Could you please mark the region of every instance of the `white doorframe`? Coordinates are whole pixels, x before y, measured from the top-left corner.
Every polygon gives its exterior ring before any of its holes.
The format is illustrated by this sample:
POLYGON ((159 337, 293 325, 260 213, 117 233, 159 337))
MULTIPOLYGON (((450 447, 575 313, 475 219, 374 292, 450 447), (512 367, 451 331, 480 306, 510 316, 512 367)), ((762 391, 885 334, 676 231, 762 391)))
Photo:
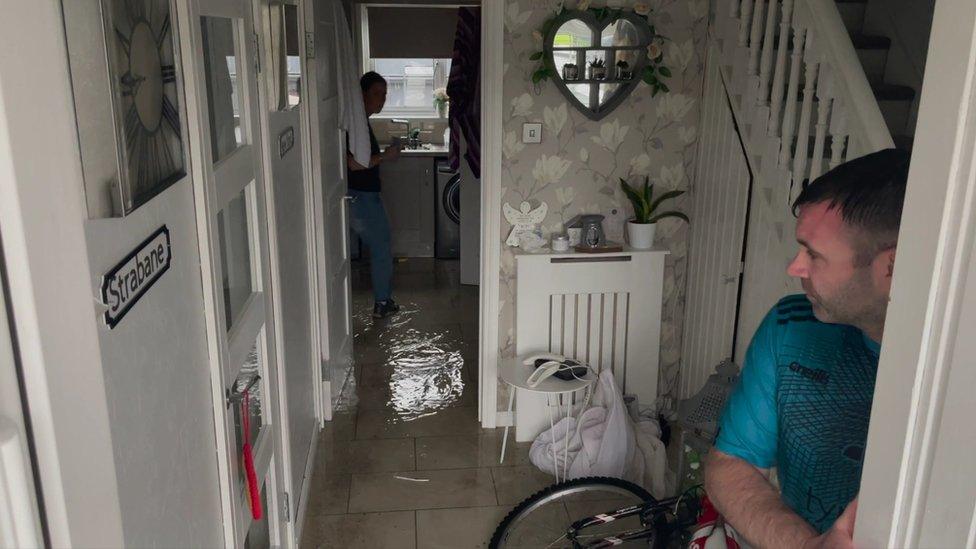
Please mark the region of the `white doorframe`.
POLYGON ((51 545, 57 547, 122 547, 124 543, 122 523, 97 324, 83 224, 87 214, 60 2, 13 0, 4 4, 5 17, 0 17, 0 233, 10 289, 10 304, 19 350, 39 472, 46 527, 51 545), (23 44, 30 44, 30 55, 24 55, 23 44))
MULTIPOLYGON (((313 386, 314 411, 317 426, 321 426, 324 415, 321 390, 322 381, 319 303, 317 297, 317 262, 319 257, 316 230, 313 163, 312 158, 310 116, 313 102, 310 93, 308 60, 306 50, 306 8, 303 0, 280 0, 279 5, 292 5, 297 7, 299 32, 299 53, 302 70, 299 110, 301 139, 302 182, 305 198, 307 258, 308 278, 310 282, 310 308, 311 362, 313 386)), ((268 0, 251 0, 259 46, 262 69, 259 79, 258 90, 262 133, 267 136, 264 157, 264 177, 267 182, 266 204, 271 264, 271 290, 273 298, 273 324, 276 341, 284 341, 281 280, 276 274, 282 272, 279 257, 274 194, 270 188, 273 183, 272 162, 270 155, 278 151, 269 130, 270 101, 268 95, 268 38, 263 31, 268 0)), ((303 477, 302 487, 291 486, 292 472, 291 429, 288 419, 288 398, 284 355, 283 351, 277 354, 276 368, 279 381, 278 400, 280 422, 278 455, 281 462, 282 475, 279 481, 284 483, 289 501, 287 508, 291 516, 285 517, 283 546, 297 546, 301 538, 318 438, 318 428, 313 435, 303 477)))
POLYGON ((975 546, 976 475, 972 472, 972 451, 976 445, 972 425, 976 402, 972 397, 973 339, 976 310, 976 266, 971 262, 976 229, 976 4, 969 2, 936 2, 911 168, 869 430, 854 542, 860 547, 975 546))
POLYGON ((285 461, 276 443, 287 421, 278 413, 279 357, 278 332, 267 319, 272 318, 277 296, 271 291, 275 252, 273 248, 273 218, 260 219, 271 208, 267 180, 264 173, 263 151, 266 146, 256 101, 261 77, 254 62, 257 54, 256 34, 249 34, 247 27, 256 32, 250 3, 244 0, 182 0, 177 2, 188 127, 193 132, 189 144, 193 180, 212 383, 212 393, 225 547, 242 545, 251 521, 239 486, 238 473, 232 454, 236 449, 233 414, 226 405, 225 389, 231 386, 252 342, 256 342, 261 372, 263 424, 253 445, 259 486, 266 486, 266 515, 272 544, 283 544, 287 535, 280 512, 281 506, 279 495, 285 461), (235 150, 216 162, 212 159, 207 90, 200 25, 203 15, 232 18, 236 37, 238 79, 246 85, 238 88, 242 132, 245 137, 235 150), (242 189, 246 192, 247 225, 251 270, 251 292, 229 330, 225 318, 219 233, 217 216, 242 189))
POLYGON ((501 201, 501 185, 503 86, 497 84, 503 81, 504 25, 504 2, 497 0, 485 0, 481 7, 482 24, 481 79, 482 110, 481 119, 481 220, 479 336, 480 378, 479 417, 483 428, 499 427, 497 401, 498 376, 497 369, 498 354, 499 272, 501 245, 500 235, 501 201))

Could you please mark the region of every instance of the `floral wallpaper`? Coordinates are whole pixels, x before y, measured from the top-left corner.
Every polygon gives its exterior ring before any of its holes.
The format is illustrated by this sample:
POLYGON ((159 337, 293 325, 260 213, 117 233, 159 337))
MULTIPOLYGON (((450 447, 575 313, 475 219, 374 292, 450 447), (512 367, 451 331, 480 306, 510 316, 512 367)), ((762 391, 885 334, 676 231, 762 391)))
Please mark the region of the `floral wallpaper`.
MULTIPOLYGON (((563 224, 579 213, 607 213, 616 208, 624 214, 607 220, 609 234, 623 234, 622 221, 633 213, 618 184, 621 176, 634 184, 648 175, 658 190, 689 189, 693 172, 704 61, 705 31, 708 9, 708 0, 660 0, 643 3, 652 7, 650 19, 659 33, 670 39, 664 46, 664 61, 674 75, 666 81, 671 91, 652 97, 650 87, 642 82, 620 106, 597 123, 574 110, 552 82, 532 83, 532 74, 539 64, 528 57, 542 48, 537 31, 564 3, 557 0, 507 0, 505 17, 504 72, 504 130, 502 160, 502 202, 517 207, 524 200, 535 206, 544 201, 550 208, 542 226, 545 237, 563 231, 563 224), (522 125, 526 122, 543 123, 542 144, 522 144, 522 125)), ((684 303, 688 226, 682 220, 663 220, 657 229, 656 244, 670 249, 665 271, 661 354, 660 394, 670 396, 676 391, 684 303)), ((500 270, 499 350, 502 357, 514 356, 515 263, 511 248, 503 245, 500 270)), ((610 7, 632 7, 632 0, 605 0, 610 7)), ((689 204, 685 194, 673 204, 687 213, 689 204)), ((506 386, 499 387, 499 405, 507 405, 506 386)), ((502 218, 502 242, 512 227, 502 218)), ((568 0, 565 7, 576 8, 576 0, 568 0)), ((602 2, 592 2, 591 7, 603 6, 602 2)))

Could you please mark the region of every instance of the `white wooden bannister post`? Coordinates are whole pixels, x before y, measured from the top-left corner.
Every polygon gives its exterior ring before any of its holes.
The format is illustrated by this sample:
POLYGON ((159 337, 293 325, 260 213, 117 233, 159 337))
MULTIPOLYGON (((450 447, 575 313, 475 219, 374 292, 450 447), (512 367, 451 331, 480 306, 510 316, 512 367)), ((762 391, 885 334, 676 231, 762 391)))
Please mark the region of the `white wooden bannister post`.
POLYGON ((753 4, 753 0, 742 0, 739 19, 740 20, 738 40, 739 47, 743 48, 747 48, 748 44, 753 4))
POLYGON ((788 89, 785 99, 785 112, 782 124, 782 138, 779 162, 780 167, 785 168, 789 167, 790 156, 796 121, 796 103, 798 99, 800 69, 803 55, 804 41, 807 29, 800 27, 794 26, 794 41, 791 59, 790 75, 788 89))
POLYGON ((812 182, 822 173, 824 163, 823 159, 828 126, 828 116, 831 108, 833 97, 832 81, 833 73, 830 66, 821 61, 817 83, 818 108, 815 139, 809 177, 812 182))
MULTIPOLYGON (((820 61, 819 56, 813 47, 814 32, 807 30, 804 60, 805 66, 805 77, 799 127, 797 131, 797 144, 794 152, 793 171, 793 180, 799 183, 805 179, 808 160, 808 150, 813 101, 815 94, 820 61)), ((801 188, 797 184, 794 188, 801 188)))
MULTIPOLYGON (((763 12, 764 0, 755 0, 755 4, 753 10, 750 38, 750 51, 748 69, 748 76, 756 76, 758 71, 760 52, 760 45, 762 36, 763 24, 763 12)), ((775 3, 775 0, 771 0, 771 3, 775 3)))
POLYGON ((764 106, 769 105, 769 86, 771 75, 774 45, 776 22, 776 17, 778 5, 778 0, 770 0, 768 7, 767 19, 765 26, 765 35, 762 50, 760 68, 760 78, 758 99, 757 104, 764 106))
POLYGON ((847 106, 841 98, 835 98, 832 107, 830 127, 831 141, 831 157, 829 163, 829 170, 837 166, 842 162, 844 149, 847 139, 847 106))
POLYGON ((786 61, 790 40, 791 19, 793 12, 793 0, 784 0, 780 26, 779 40, 772 89, 771 108, 768 126, 768 133, 774 137, 780 136, 780 115, 782 111, 786 77, 786 61))

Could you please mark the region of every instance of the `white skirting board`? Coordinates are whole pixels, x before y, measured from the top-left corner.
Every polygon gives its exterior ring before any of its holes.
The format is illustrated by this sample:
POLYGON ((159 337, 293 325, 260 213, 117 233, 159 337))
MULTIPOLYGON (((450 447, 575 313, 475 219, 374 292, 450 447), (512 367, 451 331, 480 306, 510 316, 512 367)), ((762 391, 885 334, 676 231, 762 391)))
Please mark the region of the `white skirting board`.
MULTIPOLYGON (((539 352, 553 352, 587 362, 597 370, 612 368, 619 386, 625 393, 636 394, 641 406, 652 406, 657 398, 663 278, 666 250, 633 250, 626 247, 623 252, 602 254, 562 253, 517 253, 516 351, 519 356, 539 352)), ((545 396, 519 391, 516 396, 515 422, 517 442, 531 440, 549 425, 545 396)))

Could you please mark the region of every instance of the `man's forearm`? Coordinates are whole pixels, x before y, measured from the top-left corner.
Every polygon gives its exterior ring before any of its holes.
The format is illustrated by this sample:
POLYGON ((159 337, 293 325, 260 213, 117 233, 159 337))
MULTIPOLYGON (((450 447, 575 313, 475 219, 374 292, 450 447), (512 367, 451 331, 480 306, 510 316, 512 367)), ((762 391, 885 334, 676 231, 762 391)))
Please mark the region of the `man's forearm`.
POLYGON ((375 154, 371 156, 368 167, 365 167, 358 163, 351 154, 347 153, 347 166, 349 170, 354 171, 358 171, 368 169, 380 164, 383 158, 381 154, 375 154))
POLYGON ((705 470, 706 492, 720 514, 751 544, 761 548, 800 547, 818 534, 809 524, 786 505, 776 490, 756 467, 740 459, 723 453, 713 447, 709 454, 705 470))

